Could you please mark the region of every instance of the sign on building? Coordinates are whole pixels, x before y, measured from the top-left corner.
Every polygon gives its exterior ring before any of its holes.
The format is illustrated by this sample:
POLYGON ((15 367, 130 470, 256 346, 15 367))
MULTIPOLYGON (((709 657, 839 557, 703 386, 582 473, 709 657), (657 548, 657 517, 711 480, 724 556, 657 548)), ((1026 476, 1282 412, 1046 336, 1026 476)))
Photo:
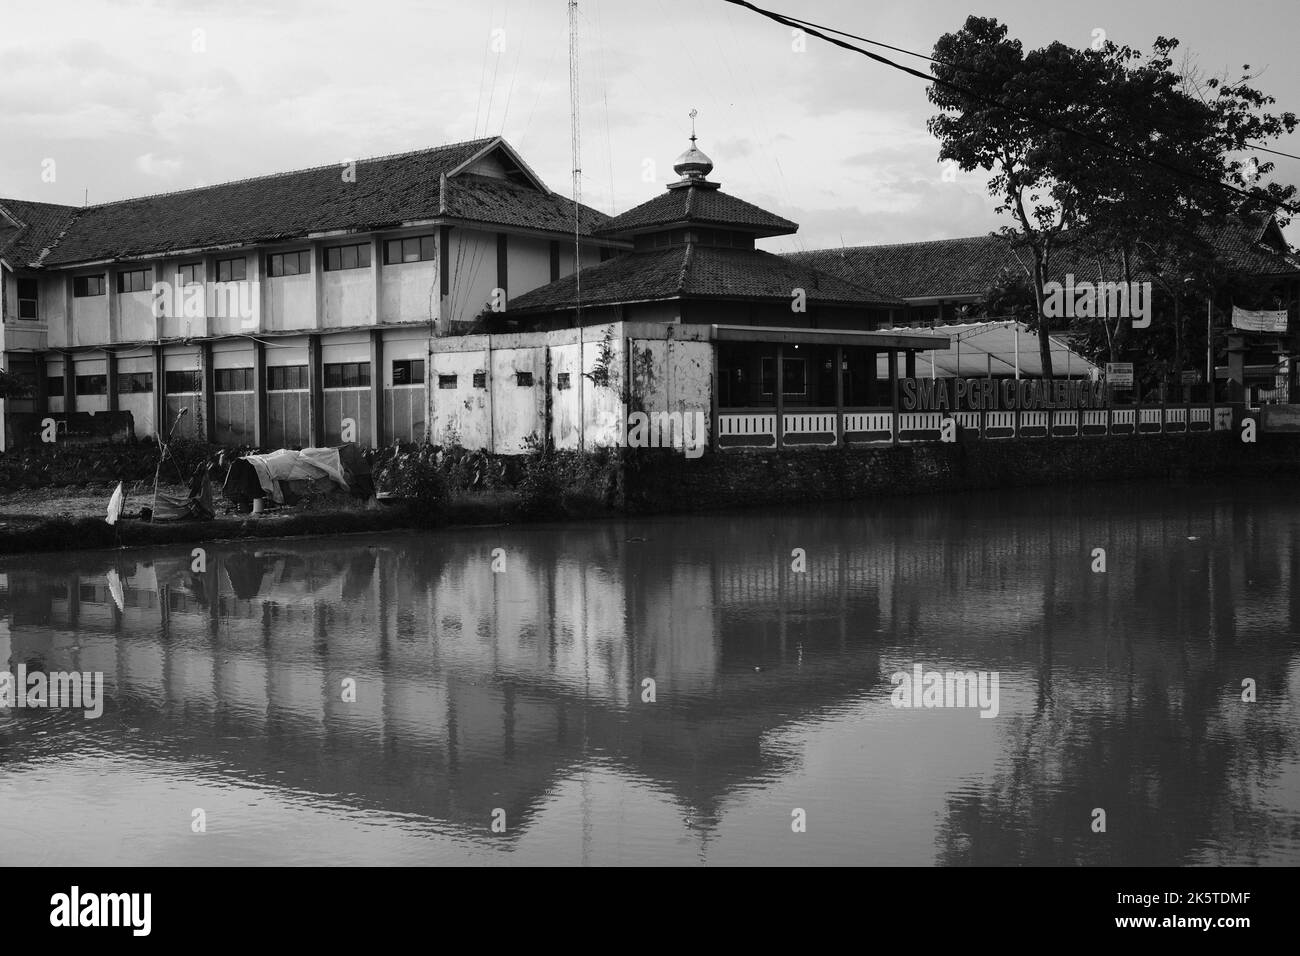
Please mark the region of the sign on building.
POLYGON ((1133 363, 1106 363, 1106 381, 1112 388, 1131 389, 1134 384, 1134 368, 1133 363))
POLYGON ((1247 331, 1269 333, 1283 333, 1287 332, 1288 316, 1287 310, 1273 311, 1253 311, 1241 309, 1234 306, 1232 317, 1232 326, 1237 329, 1247 331))

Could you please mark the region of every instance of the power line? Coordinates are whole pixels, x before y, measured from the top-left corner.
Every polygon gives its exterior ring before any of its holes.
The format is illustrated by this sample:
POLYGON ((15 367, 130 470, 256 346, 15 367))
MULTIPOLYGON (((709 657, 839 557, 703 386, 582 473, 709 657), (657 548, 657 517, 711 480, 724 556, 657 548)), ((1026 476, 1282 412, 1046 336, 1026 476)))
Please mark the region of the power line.
MULTIPOLYGON (((794 17, 789 17, 795 22, 804 27, 810 27, 880 47, 959 70, 964 70, 964 68, 952 63, 921 53, 909 50, 831 27, 794 17)), ((1252 149, 1294 159, 1300 159, 1300 156, 1273 149, 1251 142, 1245 144, 1252 149)))
POLYGON ((821 28, 760 7, 746 0, 724 0, 729 3, 746 8, 776 22, 803 30, 829 43, 860 54, 885 65, 930 83, 950 89, 963 96, 1002 110, 1054 131, 1071 135, 1116 154, 1126 160, 1161 169, 1186 179, 1197 181, 1232 191, 1248 199, 1266 203, 1294 214, 1300 213, 1300 208, 1260 193, 1254 193, 1225 182, 1185 170, 1076 130, 1012 107, 945 79, 922 72, 822 32, 821 28))

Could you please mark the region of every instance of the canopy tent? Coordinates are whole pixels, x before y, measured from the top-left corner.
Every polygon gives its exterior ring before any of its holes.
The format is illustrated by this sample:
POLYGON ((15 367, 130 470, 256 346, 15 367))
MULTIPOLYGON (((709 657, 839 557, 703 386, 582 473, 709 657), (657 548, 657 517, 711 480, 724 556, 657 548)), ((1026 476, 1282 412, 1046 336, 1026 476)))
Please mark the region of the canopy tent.
MULTIPOLYGON (((919 352, 916 358, 916 376, 921 377, 957 377, 962 378, 1007 377, 1039 378, 1044 374, 1039 354, 1039 336, 1015 320, 995 321, 937 326, 923 331, 949 337, 949 347, 945 350, 919 352)), ((1070 348, 1064 339, 1053 336, 1049 338, 1053 372, 1056 377, 1096 379, 1101 372, 1096 365, 1070 348)), ((888 376, 887 357, 880 356, 878 371, 883 378, 888 376)), ((880 330, 900 333, 918 330, 901 329, 880 330)))

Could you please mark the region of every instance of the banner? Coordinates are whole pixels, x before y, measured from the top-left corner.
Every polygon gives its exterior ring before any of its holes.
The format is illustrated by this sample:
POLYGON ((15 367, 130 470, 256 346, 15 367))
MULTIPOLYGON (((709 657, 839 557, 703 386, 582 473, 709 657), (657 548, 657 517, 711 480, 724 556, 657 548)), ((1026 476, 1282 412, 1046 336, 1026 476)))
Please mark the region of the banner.
POLYGON ((1106 406, 1105 390, 1100 384, 1082 380, 1035 380, 941 378, 936 380, 904 378, 900 380, 900 409, 906 412, 951 411, 1063 409, 1100 408, 1106 406))
POLYGON ((1288 314, 1286 310, 1276 311, 1249 311, 1234 306, 1232 317, 1232 327, 1247 331, 1270 333, 1286 333, 1288 324, 1288 314))
POLYGON ((1132 388, 1134 384, 1134 368, 1133 363, 1106 363, 1106 382, 1113 388, 1132 388))

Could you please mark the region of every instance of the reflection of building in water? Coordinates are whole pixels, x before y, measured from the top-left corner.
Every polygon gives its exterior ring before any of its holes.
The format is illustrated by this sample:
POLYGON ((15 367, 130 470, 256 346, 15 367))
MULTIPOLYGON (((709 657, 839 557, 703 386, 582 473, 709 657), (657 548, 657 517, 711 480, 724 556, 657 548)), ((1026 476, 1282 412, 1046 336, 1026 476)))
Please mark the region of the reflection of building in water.
POLYGON ((759 658, 717 610, 713 561, 699 559, 646 579, 643 566, 665 567, 661 554, 646 555, 622 533, 531 534, 526 546, 507 545, 507 573, 491 572, 491 548, 460 539, 387 538, 324 551, 318 542, 208 547, 206 573, 192 573, 188 548, 118 565, 121 608, 110 591, 102 562, 61 571, 9 571, 4 601, 10 636, 0 655, 54 669, 102 670, 109 702, 104 720, 65 736, 65 746, 112 746, 124 723, 138 729, 125 742, 180 759, 212 760, 220 772, 487 831, 492 807, 502 806, 516 825, 538 806, 561 777, 594 751, 630 766, 698 817, 709 818, 732 786, 779 768, 786 757, 763 752, 763 737, 805 711, 865 690, 875 679, 871 647, 859 637, 846 651, 840 632, 827 633, 822 647, 797 610, 788 622, 803 646, 771 647, 759 658), (656 703, 641 702, 641 680, 656 680, 656 703), (356 681, 356 702, 343 702, 344 680, 356 681))
MULTIPOLYGON (((594 760, 614 765, 667 794, 694 820, 716 820, 730 795, 793 769, 799 750, 771 744, 794 724, 867 698, 888 700, 888 671, 902 660, 1014 672, 1021 700, 995 722, 1005 760, 952 795, 936 852, 948 862, 1031 861, 1080 808, 1058 795, 1091 793, 1089 780, 1107 780, 1107 798, 1138 815, 1163 846, 1185 848, 1216 827, 1221 807, 1242 805, 1232 780, 1255 780, 1294 744, 1223 705, 1225 673, 1255 675, 1262 685, 1287 686, 1300 632, 1300 539, 1295 521, 1260 522, 1253 508, 1210 498, 1166 515, 1138 495, 1061 493, 976 495, 816 511, 417 536, 210 546, 205 574, 192 573, 190 550, 32 558, 0 578, 0 660, 105 673, 109 701, 104 719, 41 740, 44 752, 92 747, 158 756, 220 774, 486 835, 492 807, 505 807, 515 836, 565 779, 594 760), (1208 796, 1173 813, 1170 794, 1181 788, 1208 796), (657 703, 641 703, 641 680, 656 680, 657 703), (104 576, 117 559, 121 607, 104 576), (1107 572, 1091 572, 1092 551, 1107 550, 1107 572), (506 573, 490 571, 495 547, 506 549, 506 573), (356 680, 357 702, 342 701, 343 680, 356 680), (805 550, 806 572, 791 570, 794 548, 805 550)), ((26 715, 0 713, 0 732, 21 731, 26 715)), ((862 734, 874 731, 870 708, 863 708, 862 734)))

